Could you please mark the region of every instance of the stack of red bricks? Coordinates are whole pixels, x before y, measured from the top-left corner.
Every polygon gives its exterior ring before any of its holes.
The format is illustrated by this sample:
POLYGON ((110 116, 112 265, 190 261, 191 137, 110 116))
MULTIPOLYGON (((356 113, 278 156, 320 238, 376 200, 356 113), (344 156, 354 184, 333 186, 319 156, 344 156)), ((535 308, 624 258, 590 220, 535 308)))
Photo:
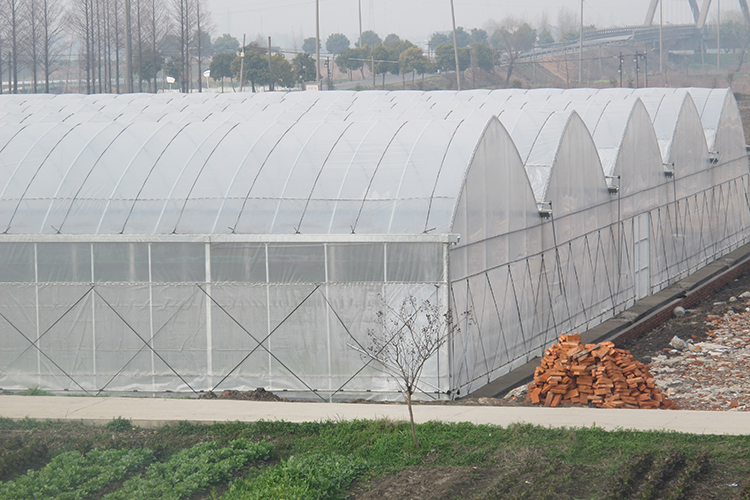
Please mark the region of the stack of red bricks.
POLYGON ((655 386, 655 379, 649 372, 645 365, 635 360, 629 351, 615 348, 613 343, 607 342, 596 344, 582 344, 579 334, 571 334, 559 336, 559 342, 546 350, 540 366, 536 368, 533 382, 529 385, 528 398, 532 403, 555 407, 565 404, 593 405, 603 408, 674 408, 674 404, 655 386))

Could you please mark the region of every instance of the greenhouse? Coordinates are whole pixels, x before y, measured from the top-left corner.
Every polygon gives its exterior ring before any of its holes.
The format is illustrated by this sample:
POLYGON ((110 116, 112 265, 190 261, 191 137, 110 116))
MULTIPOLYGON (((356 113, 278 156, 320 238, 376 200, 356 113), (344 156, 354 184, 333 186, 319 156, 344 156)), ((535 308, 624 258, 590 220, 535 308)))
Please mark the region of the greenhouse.
POLYGON ((95 394, 131 391, 188 393, 261 388, 296 398, 332 400, 400 398, 397 382, 363 354, 378 312, 409 297, 428 301, 460 319, 460 329, 427 365, 419 386, 421 399, 450 399, 465 395, 540 354, 559 334, 588 329, 748 242, 750 221, 747 199, 749 169, 739 111, 729 89, 648 89, 523 89, 425 92, 273 92, 253 94, 9 95, 0 98, 0 386, 5 389, 41 388, 95 394))

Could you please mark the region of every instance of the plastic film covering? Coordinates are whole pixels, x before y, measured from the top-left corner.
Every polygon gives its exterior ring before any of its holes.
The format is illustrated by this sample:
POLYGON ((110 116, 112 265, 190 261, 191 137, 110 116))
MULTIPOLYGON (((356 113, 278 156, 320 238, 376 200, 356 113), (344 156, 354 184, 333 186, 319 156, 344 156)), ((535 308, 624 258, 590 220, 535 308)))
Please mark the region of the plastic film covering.
POLYGON ((449 232, 450 220, 470 156, 486 123, 444 120, 275 122, 254 120, 250 122, 150 122, 122 124, 116 121, 103 124, 61 122, 3 126, 0 131, 2 181, 0 225, 6 234, 400 234, 430 231, 449 232))
POLYGON ((365 92, 88 96, 3 96, 0 105, 0 303, 2 387, 86 391, 198 391, 262 387, 312 399, 397 398, 397 385, 359 354, 381 299, 396 306, 407 294, 452 308, 462 331, 428 364, 420 389, 421 398, 447 398, 466 394, 539 354, 558 334, 590 328, 748 241, 748 164, 736 101, 727 89, 511 89, 458 92, 365 92))
MULTIPOLYGON (((186 392, 264 387, 314 399, 388 398, 398 393, 396 383, 362 356, 369 329, 377 328, 371 304, 386 303, 398 304, 408 295, 446 308, 447 288, 444 274, 447 245, 437 242, 429 243, 380 242, 307 244, 279 243, 0 243, 0 319, 4 341, 0 350, 0 383, 7 388, 35 386, 95 394, 133 391, 186 392), (36 280, 33 269, 41 270, 36 280)), ((428 363, 420 388, 423 398, 444 398, 449 391, 447 347, 428 363)))

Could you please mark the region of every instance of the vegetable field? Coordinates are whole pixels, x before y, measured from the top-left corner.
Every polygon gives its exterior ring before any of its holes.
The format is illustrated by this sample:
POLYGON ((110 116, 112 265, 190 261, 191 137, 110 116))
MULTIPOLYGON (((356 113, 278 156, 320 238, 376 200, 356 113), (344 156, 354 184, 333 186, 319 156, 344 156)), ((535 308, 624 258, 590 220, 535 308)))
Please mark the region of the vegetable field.
POLYGON ((739 499, 750 498, 750 436, 704 436, 657 432, 605 431, 598 429, 547 429, 526 425, 506 427, 433 423, 417 425, 420 447, 414 447, 408 423, 387 421, 319 422, 296 424, 281 422, 232 423, 203 426, 185 422, 157 429, 140 429, 123 419, 116 419, 102 427, 89 427, 77 422, 13 421, 0 418, 0 499, 90 500, 209 499, 315 500, 352 498, 385 500, 405 498, 416 499, 629 499, 694 498, 739 499))

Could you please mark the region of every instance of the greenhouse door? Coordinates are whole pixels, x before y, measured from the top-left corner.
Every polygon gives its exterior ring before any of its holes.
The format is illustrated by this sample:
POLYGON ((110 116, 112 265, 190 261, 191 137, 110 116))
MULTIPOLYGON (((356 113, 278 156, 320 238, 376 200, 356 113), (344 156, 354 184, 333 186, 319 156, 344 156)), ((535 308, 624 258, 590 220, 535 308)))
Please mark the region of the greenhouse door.
POLYGON ((633 269, 636 301, 648 295, 650 290, 649 261, 649 214, 645 213, 634 217, 634 249, 633 254, 634 258, 633 269))

